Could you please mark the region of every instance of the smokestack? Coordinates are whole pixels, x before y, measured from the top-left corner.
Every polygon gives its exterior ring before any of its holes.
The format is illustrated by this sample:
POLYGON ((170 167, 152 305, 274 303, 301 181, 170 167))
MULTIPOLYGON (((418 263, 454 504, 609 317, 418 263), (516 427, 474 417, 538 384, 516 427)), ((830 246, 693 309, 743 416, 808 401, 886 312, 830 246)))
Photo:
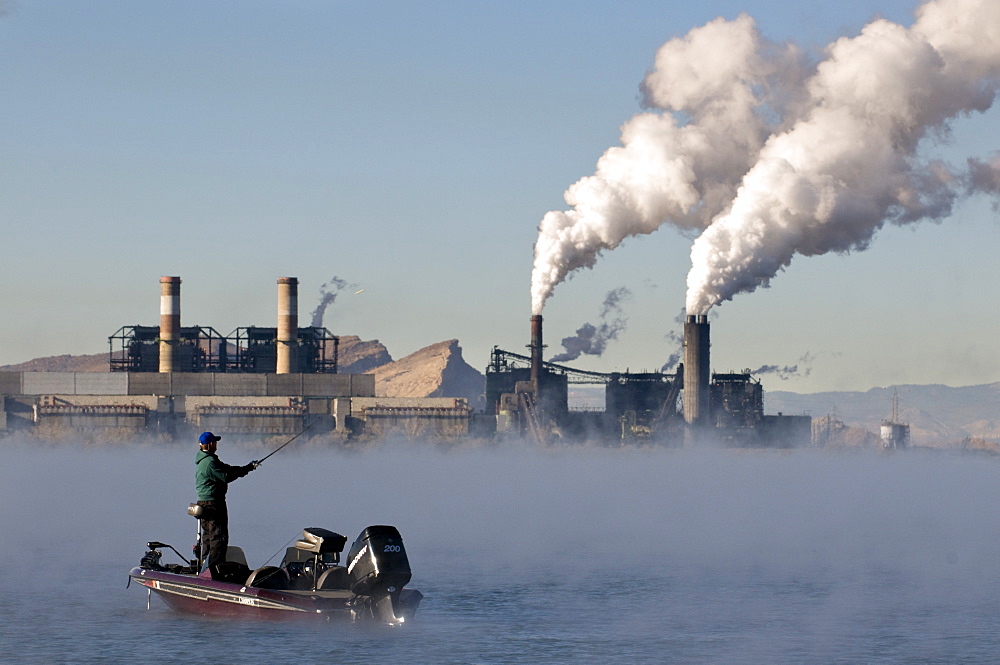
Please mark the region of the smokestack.
POLYGON ((178 355, 177 351, 180 335, 180 288, 181 280, 179 276, 162 276, 160 280, 161 287, 160 306, 159 357, 159 372, 166 373, 178 371, 178 355))
POLYGON ((537 395, 539 390, 541 373, 543 348, 542 321, 542 315, 532 315, 530 320, 531 322, 530 353, 531 362, 530 377, 537 395))
POLYGON ((297 336, 298 322, 297 288, 298 280, 294 277, 282 277, 277 280, 278 286, 277 356, 276 367, 276 374, 283 374, 294 373, 298 371, 298 340, 297 336))
POLYGON ((691 425, 705 425, 709 423, 710 396, 709 381, 709 350, 710 344, 709 337, 710 327, 706 315, 688 315, 684 325, 684 396, 683 401, 685 421, 691 425))

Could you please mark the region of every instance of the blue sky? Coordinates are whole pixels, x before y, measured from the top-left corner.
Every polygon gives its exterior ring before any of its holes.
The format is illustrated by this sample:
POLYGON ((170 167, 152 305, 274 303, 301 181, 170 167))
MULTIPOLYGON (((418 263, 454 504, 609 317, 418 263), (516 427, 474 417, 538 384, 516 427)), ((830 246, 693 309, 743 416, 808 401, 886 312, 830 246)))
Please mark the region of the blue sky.
MULTIPOLYGON (((182 276, 182 324, 211 326, 224 334, 246 325, 275 325, 277 277, 298 276, 302 318, 317 304, 321 285, 335 275, 353 284, 327 312, 325 323, 335 334, 381 340, 396 359, 437 341, 458 338, 469 363, 482 370, 493 346, 523 352, 528 341, 529 287, 536 228, 546 211, 567 208, 561 195, 619 140, 619 127, 641 109, 638 86, 662 43, 714 18, 751 14, 766 37, 818 51, 836 37, 854 35, 875 15, 910 25, 916 2, 894 0, 780 3, 753 0, 697 3, 625 2, 135 2, 0 0, 0 219, 5 249, 0 268, 0 365, 56 354, 100 353, 119 326, 158 323, 160 275, 182 276)), ((824 391, 910 383, 978 384, 1000 381, 999 314, 992 300, 1000 226, 988 199, 973 198, 942 223, 883 229, 867 252, 796 259, 767 289, 741 295, 713 310, 712 365, 716 371, 798 364, 794 377, 762 376, 765 390, 824 391)), ((622 307, 629 326, 600 358, 582 358, 575 366, 597 371, 658 369, 677 346, 667 338, 684 303, 691 239, 667 228, 627 242, 557 287, 544 312, 549 355, 584 322, 595 321, 606 293, 624 285, 633 295, 622 307)), ((927 149, 956 163, 1000 149, 1000 124, 997 109, 956 123, 951 138, 927 149)))

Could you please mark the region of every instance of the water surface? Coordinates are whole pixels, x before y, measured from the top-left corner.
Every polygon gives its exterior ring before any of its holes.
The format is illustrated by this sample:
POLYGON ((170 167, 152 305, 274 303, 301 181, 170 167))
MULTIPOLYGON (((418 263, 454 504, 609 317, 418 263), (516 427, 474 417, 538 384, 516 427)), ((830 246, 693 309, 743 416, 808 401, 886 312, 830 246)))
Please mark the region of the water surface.
MULTIPOLYGON (((1000 515, 1000 461, 991 457, 916 451, 893 455, 822 451, 768 452, 513 446, 445 450, 422 444, 396 444, 355 452, 291 445, 230 489, 232 543, 243 546, 252 566, 261 565, 307 526, 321 526, 355 537, 368 524, 393 523, 403 534, 415 574, 411 585, 426 594, 417 620, 401 629, 203 619, 180 616, 136 586, 126 590, 127 572, 140 559, 146 540, 161 540, 188 552, 197 526, 184 510, 192 499, 194 445, 141 443, 125 446, 28 445, 6 442, 0 446, 0 529, 0 661, 14 663, 743 663, 993 663, 1000 657, 1000 515)), ((238 465, 262 454, 222 442, 221 459, 238 465)))

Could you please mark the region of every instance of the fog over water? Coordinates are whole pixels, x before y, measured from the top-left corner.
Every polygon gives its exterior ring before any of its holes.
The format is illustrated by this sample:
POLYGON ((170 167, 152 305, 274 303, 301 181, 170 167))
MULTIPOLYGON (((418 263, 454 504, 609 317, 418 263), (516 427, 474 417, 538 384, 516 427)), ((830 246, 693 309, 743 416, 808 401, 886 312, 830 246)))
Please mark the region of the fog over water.
MULTIPOLYGON (((147 540, 161 540, 189 553, 197 523, 184 512, 193 494, 194 444, 140 443, 114 446, 30 445, 6 440, 0 447, 0 529, 0 663, 73 662, 331 663, 391 660, 412 663, 995 662, 1000 649, 1000 509, 1000 458, 921 450, 885 456, 876 452, 691 450, 562 447, 541 449, 526 444, 445 449, 422 443, 396 443, 351 452, 296 442, 229 487, 231 544, 243 546, 252 568, 262 564, 307 526, 324 526, 353 538, 368 524, 393 523, 404 536, 414 574, 411 586, 426 594, 416 621, 400 629, 209 620, 175 615, 155 596, 147 612, 145 589, 125 589, 128 569, 137 564, 147 540)), ((222 441, 219 457, 233 465, 261 457, 266 449, 235 446, 222 441)))

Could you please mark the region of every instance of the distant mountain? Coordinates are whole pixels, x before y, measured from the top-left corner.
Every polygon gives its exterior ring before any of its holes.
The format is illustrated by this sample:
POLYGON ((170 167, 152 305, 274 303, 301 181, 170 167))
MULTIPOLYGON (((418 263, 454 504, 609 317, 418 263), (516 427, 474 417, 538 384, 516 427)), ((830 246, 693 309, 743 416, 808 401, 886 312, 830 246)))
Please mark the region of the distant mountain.
POLYGON ((891 419, 894 390, 898 396, 898 422, 911 425, 911 442, 917 445, 956 445, 968 439, 1000 442, 1000 382, 966 387, 952 387, 941 385, 904 385, 873 388, 864 392, 829 392, 806 394, 767 390, 764 395, 765 412, 770 413, 782 412, 788 415, 807 414, 817 418, 829 416, 846 424, 878 434, 882 419, 891 419))
POLYGON ((37 372, 109 372, 109 352, 89 355, 63 355, 39 358, 12 365, 0 366, 0 371, 37 372))

